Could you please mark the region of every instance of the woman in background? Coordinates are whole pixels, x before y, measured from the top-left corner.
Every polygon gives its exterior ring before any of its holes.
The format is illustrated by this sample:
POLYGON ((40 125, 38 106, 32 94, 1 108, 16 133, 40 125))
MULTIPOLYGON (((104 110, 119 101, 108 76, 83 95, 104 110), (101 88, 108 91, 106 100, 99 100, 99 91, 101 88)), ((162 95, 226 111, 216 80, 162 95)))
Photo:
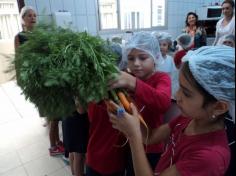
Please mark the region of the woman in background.
POLYGON ((15 50, 22 44, 26 41, 27 41, 26 34, 25 36, 26 32, 27 32, 32 30, 36 23, 37 17, 35 10, 30 6, 26 6, 22 8, 20 14, 21 24, 22 22, 23 31, 19 32, 15 37, 14 43, 15 47, 15 50))
POLYGON ((198 19, 198 15, 197 14, 193 12, 189 12, 187 15, 186 20, 186 26, 183 32, 188 34, 192 37, 194 38, 194 48, 199 48, 203 46, 206 46, 206 40, 207 36, 206 31, 204 27, 200 26, 198 19))
POLYGON ((235 4, 233 0, 225 0, 222 4, 222 12, 224 16, 225 17, 220 20, 219 20, 216 26, 216 37, 214 42, 213 45, 221 45, 222 43, 223 38, 224 40, 225 35, 227 35, 231 34, 235 35, 235 19, 234 10, 235 4))
MULTIPOLYGON (((32 31, 37 21, 37 16, 35 11, 33 7, 29 6, 24 6, 21 10, 20 14, 21 24, 22 22, 23 31, 19 32, 15 37, 14 44, 15 48, 15 52, 19 46, 23 44, 28 40, 26 35, 28 31, 29 32, 32 31)), ((59 126, 59 120, 52 120, 48 121, 44 122, 44 126, 49 126, 49 135, 50 145, 49 152, 50 156, 53 156, 60 155, 64 154, 64 147, 62 141, 60 140, 59 133, 59 129, 58 124, 59 126)), ((40 111, 39 114, 41 117, 45 117, 44 116, 40 111)))

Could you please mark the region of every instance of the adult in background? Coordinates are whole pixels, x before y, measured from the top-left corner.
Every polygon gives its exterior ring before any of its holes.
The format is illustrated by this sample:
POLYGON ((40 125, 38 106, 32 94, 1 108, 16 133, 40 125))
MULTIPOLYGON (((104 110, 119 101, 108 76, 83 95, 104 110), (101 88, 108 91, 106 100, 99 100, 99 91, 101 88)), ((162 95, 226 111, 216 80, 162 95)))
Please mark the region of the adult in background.
POLYGON ((206 40, 207 36, 205 28, 200 25, 198 20, 198 16, 197 14, 193 12, 189 12, 187 15, 185 23, 186 23, 186 27, 184 28, 183 32, 188 34, 192 37, 194 38, 194 48, 199 48, 203 46, 206 46, 206 40))
POLYGON ((222 41, 226 35, 232 34, 235 35, 235 19, 234 10, 235 4, 233 0, 225 0, 222 4, 222 12, 224 16, 221 20, 219 20, 216 26, 216 37, 214 42, 213 45, 221 45, 222 43, 222 41))
POLYGON ((14 43, 15 49, 16 50, 19 46, 20 45, 24 43, 27 39, 25 34, 30 31, 32 30, 35 25, 37 20, 37 16, 35 11, 33 7, 29 6, 24 6, 21 10, 20 15, 20 19, 22 24, 23 30, 24 31, 19 32, 15 37, 14 43))
MULTIPOLYGON (((21 10, 20 15, 20 19, 22 24, 23 30, 16 35, 15 38, 14 42, 15 50, 16 51, 19 46, 23 44, 28 40, 26 35, 28 31, 29 32, 32 31, 37 21, 37 16, 35 11, 33 7, 29 6, 24 6, 21 10)), ((50 145, 49 152, 50 156, 60 155, 64 154, 64 147, 62 141, 60 140, 59 133, 59 120, 50 120, 49 122, 46 121, 44 124, 45 127, 47 124, 48 123, 49 127, 49 135, 50 145)), ((40 111, 39 114, 41 115, 39 116, 44 117, 44 113, 43 115, 40 111)))

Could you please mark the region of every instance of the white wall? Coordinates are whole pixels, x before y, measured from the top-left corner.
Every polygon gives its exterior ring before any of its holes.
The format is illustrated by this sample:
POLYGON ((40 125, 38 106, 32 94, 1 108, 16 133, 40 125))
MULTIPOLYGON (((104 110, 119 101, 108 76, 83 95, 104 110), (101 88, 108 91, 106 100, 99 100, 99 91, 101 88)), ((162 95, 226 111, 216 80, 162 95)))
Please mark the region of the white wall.
MULTIPOLYGON (((97 17, 96 0, 25 0, 25 4, 33 6, 36 10, 38 15, 39 15, 39 19, 50 19, 53 12, 61 10, 66 10, 72 13, 73 23, 73 29, 80 31, 86 30, 94 35, 98 33, 98 25, 97 17)), ((182 28, 184 27, 185 19, 186 14, 190 11, 195 11, 199 7, 206 4, 218 2, 220 2, 216 0, 168 0, 168 26, 167 31, 172 34, 174 38, 181 33, 182 28)), ((109 35, 104 37, 110 37, 109 35)))
POLYGON ((71 12, 73 21, 72 28, 76 30, 81 31, 87 30, 89 32, 93 34, 97 34, 97 25, 96 21, 97 21, 95 4, 95 0, 25 0, 25 4, 33 6, 36 10, 38 15, 39 20, 51 20, 53 11, 54 12, 61 11, 65 10, 71 12))

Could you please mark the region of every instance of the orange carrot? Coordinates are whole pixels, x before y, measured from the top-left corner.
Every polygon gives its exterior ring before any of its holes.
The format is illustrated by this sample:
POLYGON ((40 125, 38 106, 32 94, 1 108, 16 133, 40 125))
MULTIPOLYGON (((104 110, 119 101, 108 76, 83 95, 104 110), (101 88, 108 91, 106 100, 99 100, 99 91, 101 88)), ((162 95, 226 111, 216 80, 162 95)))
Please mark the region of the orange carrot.
MULTIPOLYGON (((123 92, 119 91, 118 90, 117 94, 121 103, 124 107, 125 109, 128 113, 132 113, 132 112, 131 108, 130 103, 123 92)), ((147 128, 148 128, 147 124, 146 123, 141 115, 138 116, 138 117, 141 123, 147 128)))
MULTIPOLYGON (((110 93, 113 100, 121 106, 123 106, 126 111, 131 114, 132 112, 132 110, 130 104, 132 101, 131 99, 126 92, 119 91, 115 93, 116 92, 111 91, 110 93)), ((106 105, 108 110, 109 111, 113 113, 117 113, 117 109, 112 103, 107 100, 105 100, 106 105)), ((138 117, 140 121, 144 126, 147 130, 147 136, 146 140, 147 142, 148 138, 149 129, 146 123, 141 115, 139 113, 138 117)), ((128 143, 128 139, 127 139, 124 144, 120 145, 115 145, 115 147, 123 147, 128 143)))
POLYGON ((119 91, 117 92, 117 96, 118 96, 121 103, 124 107, 127 112, 130 113, 132 112, 130 105, 130 103, 123 92, 119 91))

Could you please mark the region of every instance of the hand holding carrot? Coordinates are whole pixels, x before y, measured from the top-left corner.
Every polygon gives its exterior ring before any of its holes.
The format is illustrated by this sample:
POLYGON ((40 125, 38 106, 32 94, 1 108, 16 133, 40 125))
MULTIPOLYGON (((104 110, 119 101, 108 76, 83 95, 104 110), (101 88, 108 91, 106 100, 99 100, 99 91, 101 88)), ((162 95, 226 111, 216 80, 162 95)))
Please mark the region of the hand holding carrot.
POLYGON ((136 78, 128 73, 121 71, 119 75, 116 79, 109 82, 109 85, 108 85, 111 90, 114 89, 119 88, 123 88, 128 89, 132 91, 134 91, 136 86, 136 78))
MULTIPOLYGON (((119 116, 115 113, 117 112, 112 112, 108 110, 108 114, 110 118, 110 122, 112 123, 113 128, 114 128, 124 133, 129 140, 137 139, 141 139, 142 141, 142 137, 140 125, 139 114, 137 109, 131 102, 130 106, 131 110, 131 114, 124 112, 123 116, 119 116)), ((116 104, 115 103, 110 101, 109 103, 117 109, 121 108, 116 104)))

